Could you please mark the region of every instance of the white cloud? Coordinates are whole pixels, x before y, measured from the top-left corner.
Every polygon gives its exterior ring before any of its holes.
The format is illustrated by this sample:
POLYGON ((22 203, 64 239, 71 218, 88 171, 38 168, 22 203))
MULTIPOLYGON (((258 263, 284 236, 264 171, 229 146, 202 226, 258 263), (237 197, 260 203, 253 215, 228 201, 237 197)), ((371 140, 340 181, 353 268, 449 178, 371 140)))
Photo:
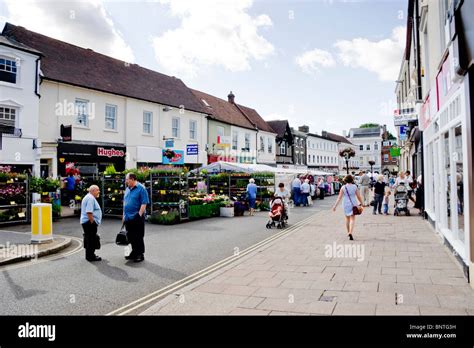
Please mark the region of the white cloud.
POLYGON ((295 58, 295 63, 306 73, 312 73, 320 71, 320 67, 330 67, 335 66, 336 63, 331 53, 330 52, 318 49, 312 49, 314 50, 307 51, 300 55, 295 58))
POLYGON ((160 36, 152 38, 156 59, 164 69, 173 74, 192 77, 196 75, 201 67, 212 66, 220 66, 230 71, 243 71, 251 69, 250 60, 263 60, 274 52, 274 46, 258 33, 259 29, 271 27, 272 23, 270 17, 264 14, 254 17, 248 14, 247 10, 253 5, 251 0, 230 1, 226 0, 182 0, 178 1, 160 0, 161 3, 169 6, 171 15, 181 19, 180 26, 173 30, 168 30, 160 36))
POLYGON ((89 48, 106 55, 129 62, 134 62, 133 51, 127 44, 100 0, 62 1, 36 0, 4 0, 9 13, 7 19, 10 23, 23 26, 28 29, 81 47, 89 48))
POLYGON ((335 47, 339 50, 338 56, 343 64, 346 66, 357 68, 363 68, 377 74, 379 79, 383 81, 392 81, 396 80, 399 72, 401 61, 405 46, 406 36, 406 28, 402 26, 393 29, 391 38, 385 39, 378 41, 371 41, 365 38, 358 38, 351 40, 341 40, 335 43, 335 47))

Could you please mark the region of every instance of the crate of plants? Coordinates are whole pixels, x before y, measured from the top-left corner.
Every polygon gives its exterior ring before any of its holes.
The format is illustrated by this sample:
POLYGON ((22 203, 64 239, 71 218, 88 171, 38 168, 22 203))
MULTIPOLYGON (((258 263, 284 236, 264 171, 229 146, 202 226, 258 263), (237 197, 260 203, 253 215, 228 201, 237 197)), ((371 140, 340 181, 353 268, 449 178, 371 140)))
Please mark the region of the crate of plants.
POLYGON ((104 215, 109 216, 115 216, 119 217, 123 215, 123 200, 125 189, 125 175, 121 174, 105 174, 103 177, 103 186, 102 190, 103 192, 102 196, 104 215))
POLYGON ((28 194, 28 181, 26 175, 16 173, 12 173, 2 170, 0 173, 0 223, 27 222, 28 216, 28 207, 29 203, 28 194))
POLYGON ((156 168, 151 170, 150 189, 151 214, 154 215, 156 211, 161 214, 164 211, 178 210, 178 214, 179 220, 187 219, 187 205, 188 183, 184 169, 171 167, 172 168, 156 168))
POLYGON ((230 195, 230 181, 231 175, 227 173, 220 173, 218 174, 210 175, 209 178, 209 190, 208 188, 209 193, 218 194, 216 195, 223 194, 230 195))
POLYGON ((220 212, 221 203, 229 197, 224 195, 208 194, 190 194, 189 199, 189 219, 197 219, 214 217, 219 216, 220 212))
POLYGON ((170 225, 176 224, 180 222, 180 214, 178 208, 174 208, 168 207, 167 208, 159 209, 153 212, 148 218, 148 222, 153 224, 170 225))
POLYGON ((37 194, 41 203, 47 203, 52 204, 52 215, 54 220, 61 217, 61 195, 59 190, 60 188, 60 180, 51 178, 47 178, 31 177, 29 181, 29 190, 31 194, 37 194))

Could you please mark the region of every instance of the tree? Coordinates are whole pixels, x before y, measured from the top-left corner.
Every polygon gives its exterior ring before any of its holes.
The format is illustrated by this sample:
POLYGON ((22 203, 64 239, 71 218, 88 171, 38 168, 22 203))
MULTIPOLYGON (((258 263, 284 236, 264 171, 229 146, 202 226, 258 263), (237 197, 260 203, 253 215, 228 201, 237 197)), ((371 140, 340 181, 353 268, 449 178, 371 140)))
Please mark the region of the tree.
POLYGON ((380 125, 376 123, 366 123, 361 125, 360 124, 359 128, 372 128, 379 127, 380 125))

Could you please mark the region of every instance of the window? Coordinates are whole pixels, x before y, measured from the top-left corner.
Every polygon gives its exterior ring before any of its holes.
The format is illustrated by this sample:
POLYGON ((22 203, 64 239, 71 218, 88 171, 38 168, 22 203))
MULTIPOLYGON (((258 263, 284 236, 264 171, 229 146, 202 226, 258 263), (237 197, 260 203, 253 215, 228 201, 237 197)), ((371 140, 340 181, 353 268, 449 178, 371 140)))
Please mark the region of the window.
POLYGON ((232 148, 233 150, 237 150, 238 148, 238 132, 234 131, 232 133, 232 148))
POLYGON ((194 120, 190 120, 189 125, 189 138, 194 140, 197 139, 197 122, 194 120))
POLYGON ((105 113, 105 128, 108 129, 112 130, 116 130, 116 117, 117 117, 116 113, 117 107, 113 105, 106 104, 105 113))
POLYGON ((225 132, 224 127, 220 126, 217 126, 216 129, 218 141, 218 143, 220 143, 220 139, 219 138, 224 136, 225 134, 225 132))
POLYGON ((15 123, 17 114, 17 110, 13 108, 7 107, 2 107, 4 106, 0 107, 0 125, 3 125, 13 127, 15 126, 15 123))
POLYGON ((320 161, 320 156, 319 155, 315 158, 317 159, 317 163, 321 162, 320 161))
POLYGON ((308 163, 312 162, 311 161, 311 155, 308 155, 308 163))
POLYGON ((172 137, 175 138, 179 138, 180 136, 180 119, 178 118, 173 118, 172 121, 172 137))
POLYGON ((280 155, 286 155, 286 145, 285 141, 282 141, 280 145, 280 155))
POLYGON ((250 135, 249 133, 245 133, 245 150, 250 151, 250 135))
POLYGON ((267 138, 268 144, 268 153, 270 153, 270 155, 273 151, 273 139, 271 138, 267 138))
POLYGON ((315 155, 313 155, 313 163, 315 163, 315 155))
POLYGON ((76 111, 76 124, 81 126, 88 127, 88 101, 76 99, 75 103, 76 111))
POLYGON ((388 154, 384 154, 383 156, 383 160, 384 162, 388 162, 389 160, 389 155, 388 154))
POLYGON ((16 61, 4 58, 0 58, 0 81, 2 81, 12 83, 16 83, 17 77, 17 68, 16 61))
POLYGON ((152 113, 147 111, 144 111, 143 114, 143 133, 148 134, 152 134, 152 113))
POLYGON ((378 143, 374 143, 374 150, 376 150, 377 152, 378 148, 378 143))
POLYGON ((360 151, 363 151, 363 145, 360 145, 359 147, 360 151))
POLYGON ((366 150, 369 151, 370 151, 370 145, 366 145, 366 150))
POLYGON ((265 151, 265 147, 264 138, 263 136, 260 136, 260 151, 263 152, 265 151))

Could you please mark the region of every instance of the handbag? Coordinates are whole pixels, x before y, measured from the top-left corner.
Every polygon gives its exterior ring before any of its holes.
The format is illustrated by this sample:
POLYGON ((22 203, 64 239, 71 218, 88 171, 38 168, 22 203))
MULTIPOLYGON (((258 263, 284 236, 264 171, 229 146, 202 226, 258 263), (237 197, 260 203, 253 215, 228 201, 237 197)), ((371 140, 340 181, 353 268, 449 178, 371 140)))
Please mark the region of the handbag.
POLYGON ((122 245, 125 246, 129 244, 126 227, 125 228, 125 223, 124 223, 121 228, 121 229, 118 234, 117 234, 115 243, 118 245, 122 245))
POLYGON ((99 250, 101 248, 100 235, 98 234, 95 235, 94 246, 96 250, 99 250))
POLYGON ((346 193, 349 199, 349 200, 353 206, 352 209, 353 215, 360 215, 362 212, 362 208, 354 205, 347 190, 347 186, 345 189, 345 191, 346 193))
POLYGON ((375 207, 376 203, 375 200, 373 200, 370 202, 370 206, 371 206, 375 207))

